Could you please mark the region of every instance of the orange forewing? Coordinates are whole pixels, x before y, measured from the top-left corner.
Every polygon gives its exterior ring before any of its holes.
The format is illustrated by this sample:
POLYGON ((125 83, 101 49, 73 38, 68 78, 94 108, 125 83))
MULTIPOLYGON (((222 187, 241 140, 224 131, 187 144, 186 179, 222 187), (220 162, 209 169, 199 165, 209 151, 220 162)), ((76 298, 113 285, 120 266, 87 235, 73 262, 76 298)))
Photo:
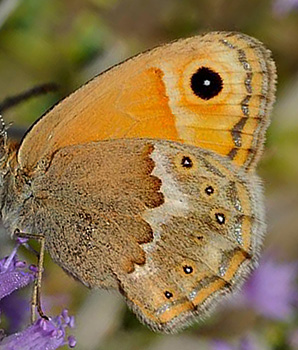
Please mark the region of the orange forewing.
POLYGON ((211 33, 206 35, 182 40, 162 46, 137 56, 99 75, 58 104, 38 121, 27 134, 21 145, 18 155, 18 161, 23 168, 32 169, 39 159, 52 154, 58 149, 68 145, 85 143, 98 140, 124 138, 149 138, 173 140, 209 149, 223 155, 227 155, 236 164, 252 168, 261 152, 268 116, 273 100, 275 73, 269 54, 258 41, 242 34, 226 33, 211 33), (218 95, 209 100, 200 99, 192 90, 190 83, 192 75, 202 66, 210 68, 220 74, 223 81, 223 89, 218 95))

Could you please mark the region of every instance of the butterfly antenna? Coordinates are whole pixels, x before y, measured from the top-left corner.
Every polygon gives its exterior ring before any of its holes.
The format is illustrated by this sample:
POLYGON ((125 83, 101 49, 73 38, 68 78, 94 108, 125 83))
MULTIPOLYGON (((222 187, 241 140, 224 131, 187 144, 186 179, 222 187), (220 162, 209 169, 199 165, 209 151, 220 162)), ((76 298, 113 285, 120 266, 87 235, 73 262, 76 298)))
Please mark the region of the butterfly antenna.
POLYGON ((9 97, 2 101, 0 101, 0 111, 2 112, 7 110, 29 100, 30 99, 43 95, 50 93, 59 91, 59 85, 58 85, 54 83, 47 83, 45 84, 39 85, 32 88, 16 95, 12 96, 9 97))

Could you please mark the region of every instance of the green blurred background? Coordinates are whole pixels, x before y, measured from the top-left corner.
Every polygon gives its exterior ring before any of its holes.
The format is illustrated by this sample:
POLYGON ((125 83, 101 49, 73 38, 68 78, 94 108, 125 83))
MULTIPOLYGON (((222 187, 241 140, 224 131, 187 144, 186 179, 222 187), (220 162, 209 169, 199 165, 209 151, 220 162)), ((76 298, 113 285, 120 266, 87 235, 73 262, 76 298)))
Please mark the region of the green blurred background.
MULTIPOLYGON (((298 62, 298 9, 287 10, 287 0, 276 2, 268 0, 67 0, 1 0, 0 5, 0 102, 6 98, 43 83, 53 82, 59 84, 60 88, 58 92, 32 99, 5 112, 4 119, 24 131, 52 105, 98 73, 136 53, 168 41, 213 30, 237 30, 256 37, 272 50, 278 68, 278 81, 277 100, 268 134, 266 148, 259 170, 264 181, 266 193, 269 231, 264 247, 278 251, 279 258, 286 261, 298 260, 298 62)), ((58 313, 65 305, 76 315, 77 323, 76 335, 78 339, 77 349, 91 350, 100 349, 207 349, 208 340, 214 337, 231 337, 240 335, 248 330, 261 330, 267 345, 263 349, 285 349, 282 344, 283 330, 288 325, 276 323, 267 325, 249 310, 217 313, 201 326, 195 326, 180 335, 170 336, 154 334, 136 320, 116 293, 102 291, 90 292, 69 277, 47 257, 45 278, 43 290, 46 307, 49 313, 58 313)), ((6 249, 2 240, 2 252, 6 249)))

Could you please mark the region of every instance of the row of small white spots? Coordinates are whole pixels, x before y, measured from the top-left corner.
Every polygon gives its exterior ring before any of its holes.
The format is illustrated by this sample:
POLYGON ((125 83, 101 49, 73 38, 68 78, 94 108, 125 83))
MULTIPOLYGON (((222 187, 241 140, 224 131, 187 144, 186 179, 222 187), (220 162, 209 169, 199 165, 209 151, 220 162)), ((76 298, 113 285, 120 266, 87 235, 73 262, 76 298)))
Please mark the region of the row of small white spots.
POLYGON ((242 225, 239 221, 234 227, 234 232, 236 239, 237 243, 241 245, 243 245, 242 229, 242 225))
POLYGON ((159 308, 156 312, 156 315, 159 316, 163 314, 165 312, 170 309, 171 305, 171 303, 167 303, 165 304, 159 308))

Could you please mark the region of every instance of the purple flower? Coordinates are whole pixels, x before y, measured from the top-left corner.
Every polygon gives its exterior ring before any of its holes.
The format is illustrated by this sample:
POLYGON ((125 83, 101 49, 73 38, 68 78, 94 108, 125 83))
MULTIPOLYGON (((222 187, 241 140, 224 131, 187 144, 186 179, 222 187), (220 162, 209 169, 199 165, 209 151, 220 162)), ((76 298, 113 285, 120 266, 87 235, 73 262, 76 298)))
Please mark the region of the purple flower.
POLYGON ((0 350, 54 350, 60 347, 68 344, 69 348, 74 348, 76 344, 76 340, 73 336, 69 336, 67 342, 65 339, 67 327, 72 328, 74 327, 74 316, 69 316, 67 310, 64 310, 60 315, 50 320, 46 320, 41 318, 37 320, 34 324, 30 326, 21 332, 5 337, 0 343, 0 350))
POLYGON ((212 342, 212 348, 210 349, 215 350, 236 350, 234 346, 231 345, 224 341, 220 340, 216 340, 212 342))
POLYGON ((239 349, 240 350, 259 350, 263 349, 260 344, 256 344, 256 340, 252 337, 250 336, 246 336, 248 337, 244 337, 240 340, 239 349))
POLYGON ((19 245, 23 243, 20 240, 9 256, 4 258, 0 260, 0 300, 14 291, 24 287, 33 281, 36 277, 37 269, 33 266, 28 267, 26 263, 22 261, 18 261, 16 254, 19 245))
POLYGON ((273 12, 275 15, 280 17, 285 15, 291 11, 297 9, 298 9, 298 0, 275 0, 273 4, 273 12))
MULTIPOLYGON (((64 310, 60 315, 50 320, 40 318, 32 325, 20 332, 5 337, 3 330, 0 330, 0 350, 54 350, 67 344, 72 348, 76 346, 76 341, 73 336, 69 336, 67 342, 65 339, 66 333, 66 329, 74 327, 74 318, 68 315, 67 310, 64 310)), ((18 239, 17 244, 10 255, 0 261, 0 300, 5 297, 1 302, 3 310, 5 309, 9 300, 8 296, 14 291, 19 289, 27 285, 35 279, 37 274, 37 269, 33 266, 29 266, 29 268, 25 262, 18 261, 16 254, 18 247, 27 241, 23 239, 18 239)), ((16 310, 11 310, 15 314, 16 310)))
POLYGON ((254 340, 254 337, 249 335, 242 338, 237 341, 235 345, 231 345, 231 344, 221 340, 216 340, 212 342, 212 350, 260 350, 264 348, 259 344, 258 345, 255 338, 254 340))
POLYGON ((8 323, 6 330, 8 334, 14 333, 19 330, 25 320, 29 319, 30 311, 30 304, 26 298, 22 296, 17 292, 15 292, 10 295, 0 300, 0 309, 5 315, 6 319, 8 323))
POLYGON ((297 275, 297 264, 289 263, 278 263, 271 258, 266 258, 266 257, 261 260, 259 268, 255 270, 249 279, 244 285, 243 292, 245 303, 251 306, 260 314, 271 319, 283 320, 292 315, 294 311, 294 306, 297 301, 297 287, 295 282, 297 275))

